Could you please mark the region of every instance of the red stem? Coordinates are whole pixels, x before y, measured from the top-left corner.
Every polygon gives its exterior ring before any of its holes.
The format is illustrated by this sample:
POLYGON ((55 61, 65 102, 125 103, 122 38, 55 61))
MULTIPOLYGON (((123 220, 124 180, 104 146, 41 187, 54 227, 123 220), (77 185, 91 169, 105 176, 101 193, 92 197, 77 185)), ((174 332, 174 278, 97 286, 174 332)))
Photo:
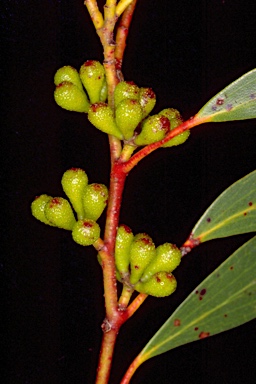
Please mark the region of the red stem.
POLYGON ((195 117, 184 122, 165 136, 165 138, 157 142, 148 145, 142 149, 130 158, 131 159, 126 162, 124 169, 125 172, 129 172, 132 168, 138 164, 140 160, 141 160, 155 150, 161 147, 162 145, 178 135, 189 129, 193 127, 201 124, 208 121, 207 118, 202 119, 204 118, 199 119, 195 117))
POLYGON ((117 71, 121 71, 122 63, 123 59, 124 51, 126 47, 126 41, 133 14, 136 6, 137 0, 134 0, 127 8, 122 15, 122 16, 119 22, 117 31, 116 36, 116 46, 115 53, 116 63, 116 67, 117 71))
POLYGON ((97 372, 96 384, 106 384, 109 378, 113 355, 114 348, 118 332, 121 326, 127 319, 127 314, 126 310, 120 311, 118 307, 116 283, 114 254, 115 246, 115 241, 123 192, 126 176, 126 174, 123 170, 123 164, 116 159, 113 163, 111 172, 110 181, 109 200, 108 204, 107 215, 104 238, 104 247, 99 252, 101 258, 103 273, 103 280, 105 297, 106 317, 102 325, 103 336, 97 372))
POLYGON ((129 384, 132 377, 137 369, 145 360, 143 360, 139 357, 141 356, 139 354, 134 360, 129 367, 120 383, 121 384, 129 384))

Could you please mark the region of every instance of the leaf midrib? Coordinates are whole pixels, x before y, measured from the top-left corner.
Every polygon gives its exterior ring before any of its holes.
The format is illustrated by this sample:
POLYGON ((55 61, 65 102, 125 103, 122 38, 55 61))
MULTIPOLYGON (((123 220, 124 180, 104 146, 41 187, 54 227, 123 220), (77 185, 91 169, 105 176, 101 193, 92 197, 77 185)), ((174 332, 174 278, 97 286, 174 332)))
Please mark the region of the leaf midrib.
POLYGON ((185 326, 179 331, 172 335, 167 339, 166 339, 161 343, 154 347, 148 352, 145 354, 141 353, 147 358, 143 359, 144 361, 148 359, 152 353, 154 351, 170 341, 174 339, 189 328, 191 327, 202 320, 207 317, 212 313, 216 311, 228 303, 229 303, 235 300, 235 298, 241 294, 247 289, 256 284, 256 280, 254 280, 246 286, 241 289, 220 304, 203 314, 199 317, 189 323, 185 326))

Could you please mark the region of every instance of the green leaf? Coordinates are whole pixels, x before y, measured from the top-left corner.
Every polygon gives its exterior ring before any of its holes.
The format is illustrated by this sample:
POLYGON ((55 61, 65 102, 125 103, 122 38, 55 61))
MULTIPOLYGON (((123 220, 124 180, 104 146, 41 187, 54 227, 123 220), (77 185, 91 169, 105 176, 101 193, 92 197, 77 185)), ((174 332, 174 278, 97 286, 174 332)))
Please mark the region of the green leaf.
POLYGON ((256 237, 254 237, 235 252, 224 262, 194 290, 165 323, 153 337, 138 356, 139 364, 155 356, 187 343, 198 340, 231 329, 251 320, 256 317, 256 259, 255 255, 256 247, 256 237))
POLYGON ((213 202, 200 219, 193 229, 190 239, 194 239, 199 240, 200 243, 216 238, 220 238, 239 234, 252 232, 256 231, 256 171, 254 171, 236 182, 227 189, 213 202))
POLYGON ((195 117, 195 119, 206 118, 208 122, 220 122, 236 120, 240 120, 256 118, 256 69, 253 69, 229 85, 216 95, 208 102, 205 104, 195 117))

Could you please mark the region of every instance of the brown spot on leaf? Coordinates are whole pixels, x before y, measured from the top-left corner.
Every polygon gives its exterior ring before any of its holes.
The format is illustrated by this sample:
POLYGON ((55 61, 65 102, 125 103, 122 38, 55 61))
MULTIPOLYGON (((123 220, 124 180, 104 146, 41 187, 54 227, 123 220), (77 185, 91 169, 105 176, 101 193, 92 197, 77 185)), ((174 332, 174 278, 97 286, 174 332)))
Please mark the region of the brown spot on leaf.
POLYGON ((224 103, 224 98, 218 98, 216 102, 217 105, 223 105, 224 103))
POLYGON ((199 334, 199 338, 201 339, 206 338, 210 336, 210 333, 208 332, 202 332, 199 334))
POLYGON ((180 326, 181 324, 181 323, 180 319, 175 319, 174 322, 174 326, 180 326))

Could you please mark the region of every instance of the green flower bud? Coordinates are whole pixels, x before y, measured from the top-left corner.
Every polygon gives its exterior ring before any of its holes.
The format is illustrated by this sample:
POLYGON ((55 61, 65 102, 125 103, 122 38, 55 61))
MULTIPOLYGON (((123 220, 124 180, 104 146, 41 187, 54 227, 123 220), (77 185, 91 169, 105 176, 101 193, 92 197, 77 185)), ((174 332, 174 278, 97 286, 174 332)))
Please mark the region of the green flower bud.
POLYGON ((117 270, 120 272, 121 276, 124 276, 129 274, 130 252, 131 245, 134 237, 132 231, 129 227, 125 225, 122 225, 118 227, 116 238, 115 249, 115 262, 117 270))
POLYGON ((152 89, 150 88, 140 88, 139 95, 139 102, 143 110, 143 120, 146 116, 150 115, 149 114, 153 109, 156 103, 156 96, 152 89))
POLYGON ((138 282, 135 286, 135 288, 138 292, 145 293, 152 296, 159 297, 165 297, 170 295, 175 291, 177 286, 177 282, 174 276, 170 273, 163 272, 159 272, 151 277, 148 281, 144 282, 138 282))
POLYGON ((79 219, 81 219, 85 217, 83 205, 83 195, 86 187, 88 183, 88 179, 87 175, 83 169, 77 168, 71 168, 64 173, 61 182, 63 189, 65 193, 68 197, 73 207, 77 214, 79 219))
POLYGON ((190 134, 190 131, 188 130, 180 134, 175 137, 169 141, 162 145, 162 147, 167 148, 165 147, 170 147, 179 145, 184 143, 188 138, 190 134))
POLYGON ((170 128, 171 130, 175 128, 182 122, 182 118, 179 111, 173 108, 167 108, 163 110, 158 114, 164 116, 168 118, 170 122, 170 128))
POLYGON ((59 197, 55 197, 48 201, 46 205, 44 210, 46 218, 54 225, 60 228, 68 230, 72 230, 73 227, 76 221, 71 207, 69 203, 66 199, 59 197))
POLYGON ((31 207, 32 215, 38 220, 46 224, 53 226, 56 226, 53 224, 46 218, 45 213, 45 207, 48 202, 52 199, 52 197, 45 194, 39 196, 38 197, 37 195, 31 205, 31 207))
MULTIPOLYGON (((172 130, 182 124, 182 118, 178 110, 171 108, 167 108, 160 112, 159 114, 168 118, 170 122, 170 129, 172 130)), ((190 134, 190 130, 188 130, 175 137, 166 143, 161 146, 164 147, 170 147, 179 145, 185 142, 188 138, 190 134)))
POLYGON ((85 217, 93 220, 96 221, 98 220, 107 204, 108 196, 108 190, 106 186, 102 184, 92 183, 94 184, 90 184, 85 188, 83 196, 83 204, 85 215, 85 217))
POLYGON ((121 132, 118 128, 115 121, 112 109, 105 103, 95 103, 90 106, 88 113, 88 118, 91 123, 98 129, 105 133, 110 134, 120 139, 124 138, 121 132))
POLYGON ((164 243, 166 244, 161 245, 156 248, 156 256, 150 263, 145 270, 140 280, 143 282, 147 281, 154 275, 159 272, 165 272, 170 273, 180 264, 181 260, 181 252, 175 245, 168 243, 164 243))
POLYGON ((125 139, 128 140, 132 138, 135 129, 142 119, 142 109, 138 101, 133 99, 123 99, 118 105, 116 109, 115 114, 116 123, 118 127, 122 133, 125 139))
POLYGON ((61 107, 65 109, 70 111, 81 112, 88 112, 89 107, 89 103, 86 95, 84 91, 80 90, 77 86, 70 82, 66 81, 64 81, 57 86, 54 93, 54 97, 57 104, 61 107))
POLYGON ((131 284, 135 284, 138 282, 145 270, 148 265, 155 256, 156 253, 155 246, 150 236, 144 233, 140 233, 135 236, 131 245, 130 250, 130 265, 131 271, 130 280, 131 284))
POLYGON ((106 79, 105 77, 104 80, 100 93, 100 97, 99 101, 101 102, 105 102, 108 96, 108 89, 106 79))
POLYGON ((57 71, 54 77, 54 83, 57 87, 60 83, 65 82, 70 82, 77 86, 81 91, 83 91, 83 87, 78 73, 76 69, 71 66, 64 66, 57 70, 57 71))
POLYGON ((100 228, 98 224, 93 220, 89 219, 84 219, 82 220, 78 220, 75 224, 72 231, 72 236, 74 241, 80 245, 84 246, 88 246, 93 244, 95 241, 99 239, 100 235, 100 228))
POLYGON ((142 125, 142 129, 138 136, 135 137, 134 142, 136 145, 140 146, 150 144, 160 140, 164 138, 169 131, 170 129, 170 123, 168 119, 166 117, 158 115, 154 115, 149 117, 144 121, 142 125))
POLYGON ((120 81, 115 88, 114 95, 115 108, 117 108, 118 105, 122 100, 127 99, 131 99, 138 100, 139 96, 139 87, 135 84, 132 82, 120 81))
POLYGON ((80 77, 85 88, 89 96, 90 101, 92 104, 100 101, 100 96, 102 88, 104 82, 105 72, 103 65, 99 62, 94 60, 88 60, 81 66, 80 71, 80 77))

